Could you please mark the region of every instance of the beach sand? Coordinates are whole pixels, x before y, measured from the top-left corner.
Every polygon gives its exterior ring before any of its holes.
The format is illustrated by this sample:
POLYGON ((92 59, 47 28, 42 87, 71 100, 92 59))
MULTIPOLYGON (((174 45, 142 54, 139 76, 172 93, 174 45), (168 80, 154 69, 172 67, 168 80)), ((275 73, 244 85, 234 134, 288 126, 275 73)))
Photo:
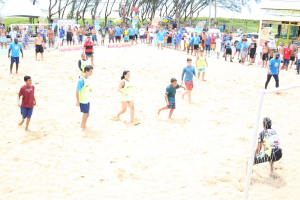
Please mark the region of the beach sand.
MULTIPOLYGON (((144 45, 138 45, 130 48, 114 49, 99 47, 95 49, 95 66, 92 77, 91 113, 87 123, 89 131, 83 134, 79 128, 82 115, 76 104, 75 90, 77 85, 79 71, 77 65, 81 52, 72 52, 60 53, 56 51, 45 52, 44 61, 35 61, 33 51, 25 51, 20 63, 19 74, 8 75, 10 59, 5 56, 0 56, 1 105, 0 164, 0 199, 161 199, 242 199, 244 190, 246 159, 249 154, 254 116, 259 93, 264 87, 268 70, 255 66, 243 66, 236 63, 226 62, 222 59, 208 58, 209 65, 206 75, 206 82, 195 81, 191 104, 181 98, 182 89, 177 90, 176 109, 171 120, 167 119, 169 111, 163 111, 157 117, 157 109, 165 105, 164 94, 171 77, 177 78, 179 85, 182 71, 186 64, 187 53, 166 49, 162 50, 144 45), (17 96, 25 75, 32 76, 37 104, 34 110, 30 125, 31 132, 26 132, 17 124, 21 119, 20 110, 17 104, 17 96), (121 108, 120 95, 117 89, 123 70, 131 70, 131 80, 134 84, 134 97, 136 121, 141 124, 135 126, 131 125, 129 108, 120 121, 116 121, 115 117, 121 108)), ((270 179, 268 173, 268 164, 254 166, 253 181, 250 191, 250 199, 297 199, 299 195, 300 165, 300 138, 299 89, 284 91, 281 95, 269 94, 265 96, 260 121, 267 116, 272 119, 274 128, 280 137, 283 150, 283 158, 274 166, 279 177, 270 179)), ((299 79, 294 70, 280 72, 280 86, 299 84, 299 79)), ((269 89, 276 87, 273 78, 269 85, 269 89)), ((192 56, 194 65, 196 57, 192 56)), ((259 132, 263 129, 260 123, 259 132)))

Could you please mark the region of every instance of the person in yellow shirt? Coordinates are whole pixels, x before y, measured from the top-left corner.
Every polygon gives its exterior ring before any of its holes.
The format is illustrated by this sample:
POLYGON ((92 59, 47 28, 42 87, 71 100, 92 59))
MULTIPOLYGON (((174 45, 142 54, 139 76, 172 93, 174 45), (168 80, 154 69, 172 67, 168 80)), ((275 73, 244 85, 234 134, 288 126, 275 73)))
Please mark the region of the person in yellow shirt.
POLYGON ((198 79, 199 79, 201 72, 202 74, 202 81, 207 81, 204 79, 205 75, 206 67, 208 67, 208 65, 206 57, 203 57, 204 50, 200 50, 200 56, 197 56, 196 61, 196 67, 198 70, 198 79))

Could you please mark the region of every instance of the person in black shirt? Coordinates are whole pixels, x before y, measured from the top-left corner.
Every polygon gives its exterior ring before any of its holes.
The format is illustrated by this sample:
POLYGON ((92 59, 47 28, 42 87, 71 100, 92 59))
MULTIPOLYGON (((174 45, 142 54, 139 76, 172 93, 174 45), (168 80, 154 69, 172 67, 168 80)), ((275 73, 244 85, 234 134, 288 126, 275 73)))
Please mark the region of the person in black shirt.
POLYGON ((173 29, 177 28, 177 24, 175 20, 173 24, 173 29))

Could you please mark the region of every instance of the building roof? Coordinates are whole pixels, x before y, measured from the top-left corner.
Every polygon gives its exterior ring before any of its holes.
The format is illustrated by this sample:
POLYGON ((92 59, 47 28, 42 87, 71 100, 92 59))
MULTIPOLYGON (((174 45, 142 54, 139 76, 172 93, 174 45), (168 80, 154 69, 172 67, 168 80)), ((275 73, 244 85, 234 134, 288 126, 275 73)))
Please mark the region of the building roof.
POLYGON ((2 6, 0 9, 0 16, 3 17, 46 17, 46 14, 40 10, 37 6, 35 6, 27 0, 7 0, 2 6))
POLYGON ((261 7, 261 9, 265 9, 278 10, 300 10, 300 2, 275 2, 277 3, 273 3, 263 4, 261 7))

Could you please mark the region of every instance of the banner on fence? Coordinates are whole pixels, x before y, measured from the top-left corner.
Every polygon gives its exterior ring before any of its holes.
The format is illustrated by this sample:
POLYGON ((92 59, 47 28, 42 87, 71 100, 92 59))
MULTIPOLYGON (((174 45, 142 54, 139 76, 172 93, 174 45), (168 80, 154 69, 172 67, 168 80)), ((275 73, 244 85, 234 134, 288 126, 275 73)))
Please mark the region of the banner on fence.
POLYGON ((205 26, 206 21, 199 21, 196 26, 195 28, 195 32, 200 33, 198 32, 203 32, 203 30, 205 26))
POLYGON ((137 15, 135 15, 132 20, 132 24, 134 27, 137 23, 139 19, 139 16, 137 15))
POLYGON ((99 29, 101 17, 99 14, 95 19, 95 24, 94 22, 95 26, 95 28, 98 32, 99 29))

